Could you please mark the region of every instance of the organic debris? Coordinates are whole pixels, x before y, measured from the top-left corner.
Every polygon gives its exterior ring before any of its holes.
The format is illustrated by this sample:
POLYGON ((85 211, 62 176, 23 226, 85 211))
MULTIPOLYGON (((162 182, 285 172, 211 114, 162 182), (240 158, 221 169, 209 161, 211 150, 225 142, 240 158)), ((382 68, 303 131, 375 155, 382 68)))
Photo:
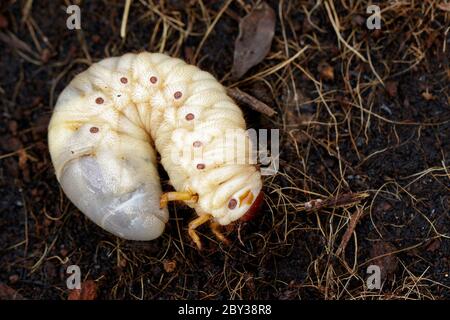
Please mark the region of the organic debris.
POLYGON ((252 12, 243 18, 241 20, 239 26, 239 34, 235 42, 233 66, 231 72, 233 78, 237 79, 241 77, 252 67, 258 64, 266 57, 270 50, 271 45, 275 30, 275 23, 276 19, 274 10, 265 2, 262 2, 253 8, 252 12))
POLYGON ((330 81, 334 79, 334 71, 333 69, 327 62, 323 61, 320 64, 319 62, 318 70, 322 79, 330 81))
POLYGON ((69 300, 95 300, 97 297, 97 285, 95 281, 91 280, 88 280, 81 283, 81 289, 72 289, 69 294, 68 299, 69 300))
POLYGON ((227 90, 228 94, 238 102, 246 105, 256 111, 266 115, 270 117, 275 115, 277 112, 263 102, 237 88, 231 88, 227 90))
POLYGON ((299 205, 298 209, 308 211, 320 210, 326 208, 332 208, 353 206, 369 196, 369 193, 345 193, 334 197, 330 197, 326 199, 315 199, 299 205))
POLYGON ((164 268, 165 272, 170 273, 175 271, 177 265, 175 260, 164 260, 163 263, 164 268))

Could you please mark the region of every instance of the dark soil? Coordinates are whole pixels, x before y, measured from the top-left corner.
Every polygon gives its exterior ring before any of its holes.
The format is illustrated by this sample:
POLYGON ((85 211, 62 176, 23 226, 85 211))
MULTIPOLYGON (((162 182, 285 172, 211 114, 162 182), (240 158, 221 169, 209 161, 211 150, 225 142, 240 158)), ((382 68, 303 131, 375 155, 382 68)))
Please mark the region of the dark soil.
POLYGON ((365 26, 367 4, 363 1, 351 8, 335 2, 343 37, 365 57, 370 53, 371 62, 386 86, 380 84, 369 63, 363 62, 338 40, 324 5, 314 8, 314 1, 268 1, 278 17, 271 51, 263 62, 253 68, 238 82, 228 80, 233 61, 234 41, 238 34, 238 17, 243 17, 252 6, 253 1, 233 1, 219 20, 199 51, 197 61, 192 61, 207 28, 224 5, 225 1, 204 1, 205 9, 195 1, 170 0, 152 10, 144 5, 148 1, 134 1, 131 7, 126 41, 119 36, 124 1, 84 1, 81 6, 82 30, 78 32, 66 29, 65 1, 35 1, 26 16, 26 1, 1 1, 0 13, 0 283, 27 299, 67 299, 66 270, 69 265, 80 265, 83 280, 95 280, 99 299, 450 299, 450 70, 449 15, 430 1, 388 7, 384 5, 382 30, 368 30, 365 26), (73 77, 90 64, 105 57, 141 50, 162 51, 194 63, 218 77, 225 86, 235 85, 274 108, 279 114, 269 118, 243 106, 250 128, 280 128, 280 169, 278 174, 265 179, 266 202, 258 219, 228 232, 232 245, 226 246, 214 240, 207 228, 201 229, 205 249, 199 252, 187 236, 187 225, 196 213, 175 203, 170 205, 171 218, 163 236, 154 241, 141 243, 122 240, 107 233, 88 220, 64 195, 56 179, 47 148, 47 127, 57 96, 73 77), (332 207, 307 213, 300 209, 302 204, 313 199, 336 197, 348 192, 367 192, 370 196, 358 204, 346 207, 332 207), (251 76, 285 61, 307 45, 309 49, 296 60, 262 79, 245 80, 251 76), (364 212, 343 253, 336 253, 355 210, 364 212), (382 289, 368 290, 366 268, 373 263, 381 267, 382 289), (325 78, 320 72, 323 61, 332 68, 333 78, 325 78), (187 26, 191 28, 187 34, 179 32, 187 26), (185 23, 179 28, 174 21, 185 23))

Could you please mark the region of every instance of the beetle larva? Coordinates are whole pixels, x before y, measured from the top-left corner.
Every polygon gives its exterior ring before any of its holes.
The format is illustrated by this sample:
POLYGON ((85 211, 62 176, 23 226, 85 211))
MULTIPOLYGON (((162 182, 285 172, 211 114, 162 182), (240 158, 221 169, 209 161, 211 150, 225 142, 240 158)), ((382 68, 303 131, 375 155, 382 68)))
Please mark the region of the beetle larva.
POLYGON ((218 225, 226 225, 239 219, 245 220, 252 216, 262 200, 262 184, 260 171, 250 162, 236 162, 237 156, 223 160, 219 159, 230 145, 222 140, 227 130, 233 129, 244 148, 244 159, 249 157, 251 142, 245 131, 245 123, 242 112, 227 94, 225 88, 210 74, 179 59, 162 54, 145 52, 103 59, 75 77, 60 95, 49 125, 49 149, 58 180, 69 199, 94 222, 111 233, 129 240, 151 240, 161 236, 168 218, 167 201, 181 200, 194 209, 199 216, 189 224, 189 234, 200 248, 201 243, 195 230, 199 225, 209 222, 214 233, 220 240, 225 240, 218 229, 218 225), (167 172, 175 191, 162 194, 157 168, 156 150, 160 155, 162 165, 167 172), (184 150, 201 153, 202 157, 175 157, 184 150))

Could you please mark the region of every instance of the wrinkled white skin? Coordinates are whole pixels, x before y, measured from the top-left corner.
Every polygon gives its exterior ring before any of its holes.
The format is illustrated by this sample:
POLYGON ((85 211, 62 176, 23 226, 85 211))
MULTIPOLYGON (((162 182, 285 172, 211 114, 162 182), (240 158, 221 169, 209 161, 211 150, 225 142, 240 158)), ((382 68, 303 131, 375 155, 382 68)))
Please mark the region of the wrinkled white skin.
POLYGON ((80 210, 101 227, 122 238, 133 240, 151 240, 161 235, 168 219, 168 210, 159 208, 161 188, 157 170, 155 146, 161 157, 161 162, 175 190, 196 192, 200 198, 197 203, 185 202, 195 209, 198 215, 209 214, 220 224, 225 225, 240 218, 249 208, 251 204, 239 204, 233 209, 228 209, 228 203, 231 198, 237 199, 249 190, 257 197, 262 186, 260 173, 254 165, 220 161, 219 156, 225 147, 219 143, 226 129, 239 129, 239 133, 249 146, 250 141, 245 134, 245 122, 241 111, 227 95, 225 89, 212 75, 182 61, 162 54, 145 52, 104 59, 75 77, 59 96, 49 127, 49 147, 58 180, 67 196, 80 210), (206 166, 201 170, 197 169, 198 158, 187 161, 174 159, 173 153, 192 148, 194 141, 202 141, 203 158, 199 161, 206 166), (190 112, 195 116, 191 121, 185 118, 190 112), (157 81, 153 84, 150 77, 156 77, 157 81), (181 97, 176 97, 176 92, 181 92, 181 97), (98 98, 104 99, 100 104, 98 98))

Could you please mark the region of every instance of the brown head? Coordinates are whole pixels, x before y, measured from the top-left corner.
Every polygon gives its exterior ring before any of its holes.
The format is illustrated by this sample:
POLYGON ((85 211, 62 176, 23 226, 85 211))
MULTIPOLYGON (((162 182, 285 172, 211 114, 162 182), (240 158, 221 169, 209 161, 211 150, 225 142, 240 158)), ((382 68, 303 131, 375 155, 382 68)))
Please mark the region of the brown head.
POLYGON ((263 202, 264 196, 264 194, 261 190, 258 195, 250 207, 247 211, 239 220, 243 222, 251 221, 253 219, 260 213, 260 210, 263 202))

